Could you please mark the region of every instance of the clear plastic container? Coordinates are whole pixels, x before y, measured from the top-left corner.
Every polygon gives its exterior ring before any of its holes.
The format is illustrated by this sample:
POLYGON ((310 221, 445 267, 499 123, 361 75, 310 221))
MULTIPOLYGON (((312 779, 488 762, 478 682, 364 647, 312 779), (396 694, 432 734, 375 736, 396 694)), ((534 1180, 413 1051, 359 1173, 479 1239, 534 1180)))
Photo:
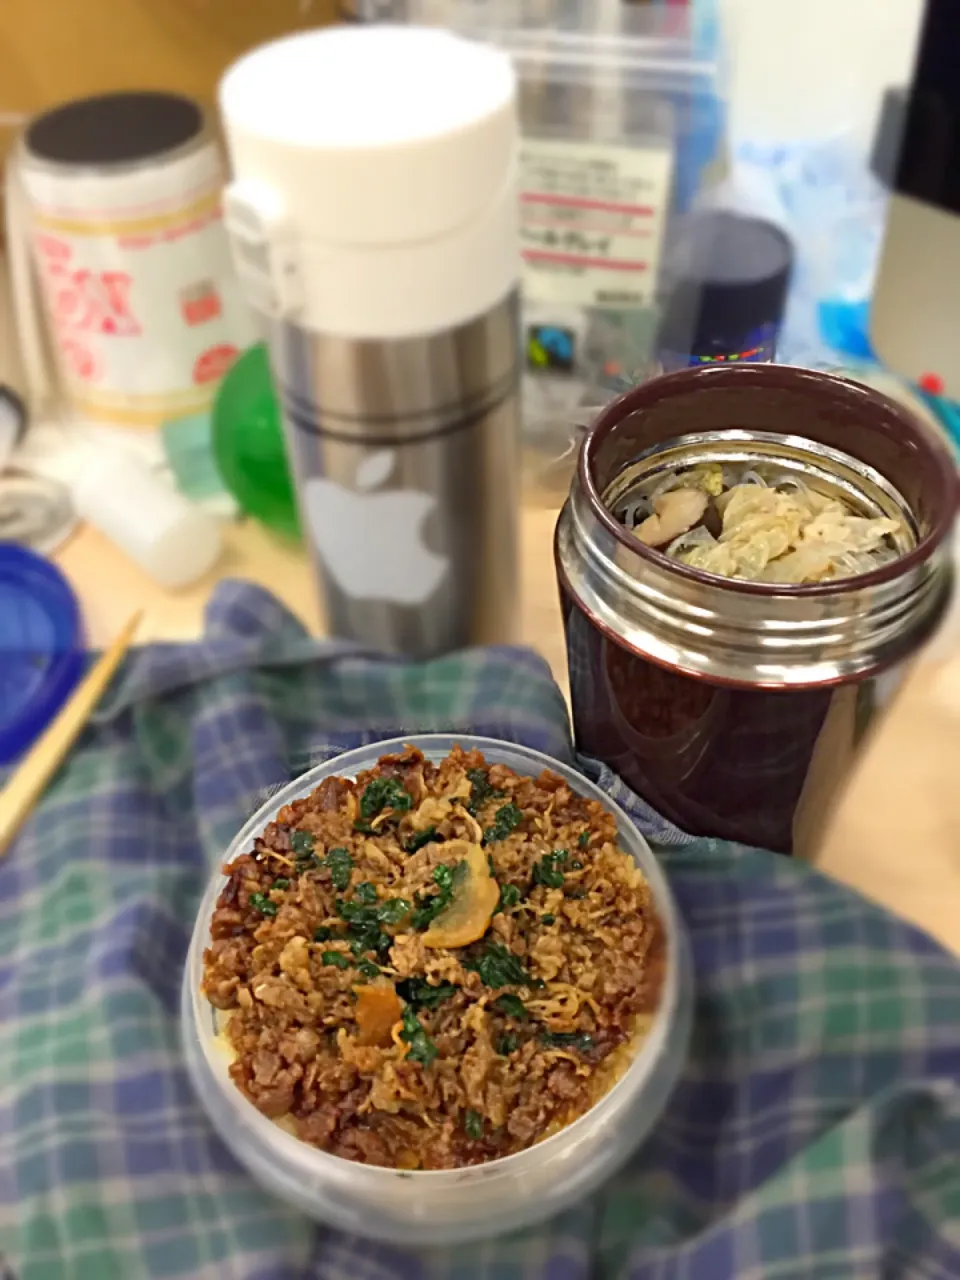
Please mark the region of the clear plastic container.
POLYGON ((648 368, 656 333, 661 254, 666 229, 673 216, 689 209, 700 191, 725 164, 722 76, 716 34, 705 20, 697 23, 684 6, 625 3, 621 0, 356 0, 357 19, 445 26, 510 53, 519 79, 521 239, 524 261, 522 298, 524 433, 550 463, 566 448, 570 427, 584 406, 602 405, 648 368))
POLYGON ((405 1171, 362 1165, 321 1151, 285 1132, 255 1108, 228 1077, 229 1058, 216 1032, 215 1011, 201 993, 202 963, 212 913, 226 878, 217 870, 200 905, 187 960, 182 997, 182 1030, 188 1067, 195 1088, 215 1128, 241 1164, 265 1188, 318 1221, 347 1232, 408 1246, 440 1245, 478 1239, 526 1226, 555 1214, 589 1193, 621 1166, 647 1136, 662 1112, 685 1061, 692 1019, 693 985, 688 939, 665 878, 648 845, 626 814, 580 773, 538 752, 506 742, 464 735, 429 734, 392 740, 350 751, 304 774, 271 798, 248 821, 224 855, 227 862, 251 847, 254 838, 283 806, 310 793, 329 775, 353 777, 383 755, 411 743, 437 762, 456 744, 482 750, 488 761, 503 763, 521 774, 536 775, 547 767, 562 775, 577 793, 602 802, 616 816, 622 848, 633 856, 649 881, 667 938, 667 969, 660 1011, 635 1060, 615 1087, 574 1124, 526 1151, 482 1165, 451 1171, 405 1171))

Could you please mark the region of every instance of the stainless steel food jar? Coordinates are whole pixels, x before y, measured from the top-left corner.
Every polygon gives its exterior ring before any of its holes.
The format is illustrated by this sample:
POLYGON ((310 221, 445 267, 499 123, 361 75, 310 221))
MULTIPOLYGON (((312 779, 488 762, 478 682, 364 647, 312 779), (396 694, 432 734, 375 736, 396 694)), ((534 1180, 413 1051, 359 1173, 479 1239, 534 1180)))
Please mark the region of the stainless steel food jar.
POLYGON ((473 644, 505 642, 514 638, 517 609, 517 542, 519 454, 519 402, 517 302, 513 293, 486 312, 451 331, 390 341, 345 339, 313 333, 281 319, 270 326, 271 355, 286 426, 287 450, 298 488, 301 517, 321 583, 327 623, 331 633, 416 658, 426 658, 473 644))
POLYGON ((575 731, 579 750, 607 763, 664 815, 691 833, 728 838, 786 853, 812 854, 865 729, 899 684, 910 661, 938 625, 952 594, 951 535, 957 501, 957 476, 945 447, 907 409, 864 386, 822 373, 794 368, 744 365, 687 370, 637 386, 601 411, 583 444, 576 475, 556 528, 555 557, 565 626, 575 731), (721 578, 695 570, 639 543, 615 516, 640 481, 655 472, 707 461, 745 463, 775 460, 780 467, 867 513, 900 519, 899 558, 868 574, 845 580, 790 587, 721 578))

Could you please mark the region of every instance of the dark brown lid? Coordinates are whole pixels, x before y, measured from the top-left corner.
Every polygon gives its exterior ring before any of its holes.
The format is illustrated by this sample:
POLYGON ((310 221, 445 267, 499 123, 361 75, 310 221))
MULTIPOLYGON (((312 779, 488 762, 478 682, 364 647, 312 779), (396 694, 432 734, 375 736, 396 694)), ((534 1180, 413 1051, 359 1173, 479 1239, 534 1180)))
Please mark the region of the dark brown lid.
POLYGON ((201 133, 203 126, 203 114, 199 105, 187 97, 167 92, 140 91, 106 94, 64 103, 33 119, 26 129, 25 145, 32 156, 50 163, 86 167, 115 166, 153 159, 179 149, 201 133))

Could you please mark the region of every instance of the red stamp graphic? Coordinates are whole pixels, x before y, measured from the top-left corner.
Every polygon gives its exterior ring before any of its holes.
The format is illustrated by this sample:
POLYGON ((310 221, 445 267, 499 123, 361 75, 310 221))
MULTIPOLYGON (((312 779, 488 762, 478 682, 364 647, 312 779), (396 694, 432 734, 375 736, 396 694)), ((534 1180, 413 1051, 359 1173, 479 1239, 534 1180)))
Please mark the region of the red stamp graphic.
POLYGON ((194 365, 193 372, 193 379, 196 384, 202 384, 219 379, 226 373, 238 355, 238 351, 235 346, 228 344, 222 344, 210 348, 200 355, 194 365))
POLYGON ((180 293, 180 309, 185 323, 189 326, 196 326, 217 318, 221 315, 222 309, 220 298, 214 282, 207 280, 185 288, 180 293))

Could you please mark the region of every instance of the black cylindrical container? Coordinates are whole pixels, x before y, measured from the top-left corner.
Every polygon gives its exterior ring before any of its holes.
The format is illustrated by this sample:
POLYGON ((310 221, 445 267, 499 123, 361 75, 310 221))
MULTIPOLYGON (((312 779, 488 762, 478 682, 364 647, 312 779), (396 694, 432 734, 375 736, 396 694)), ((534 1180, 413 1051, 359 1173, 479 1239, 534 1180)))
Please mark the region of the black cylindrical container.
POLYGON ((789 239, 779 228, 763 220, 725 212, 710 212, 687 219, 667 252, 665 263, 666 294, 657 343, 657 359, 662 372, 716 363, 773 362, 794 258, 789 239))

